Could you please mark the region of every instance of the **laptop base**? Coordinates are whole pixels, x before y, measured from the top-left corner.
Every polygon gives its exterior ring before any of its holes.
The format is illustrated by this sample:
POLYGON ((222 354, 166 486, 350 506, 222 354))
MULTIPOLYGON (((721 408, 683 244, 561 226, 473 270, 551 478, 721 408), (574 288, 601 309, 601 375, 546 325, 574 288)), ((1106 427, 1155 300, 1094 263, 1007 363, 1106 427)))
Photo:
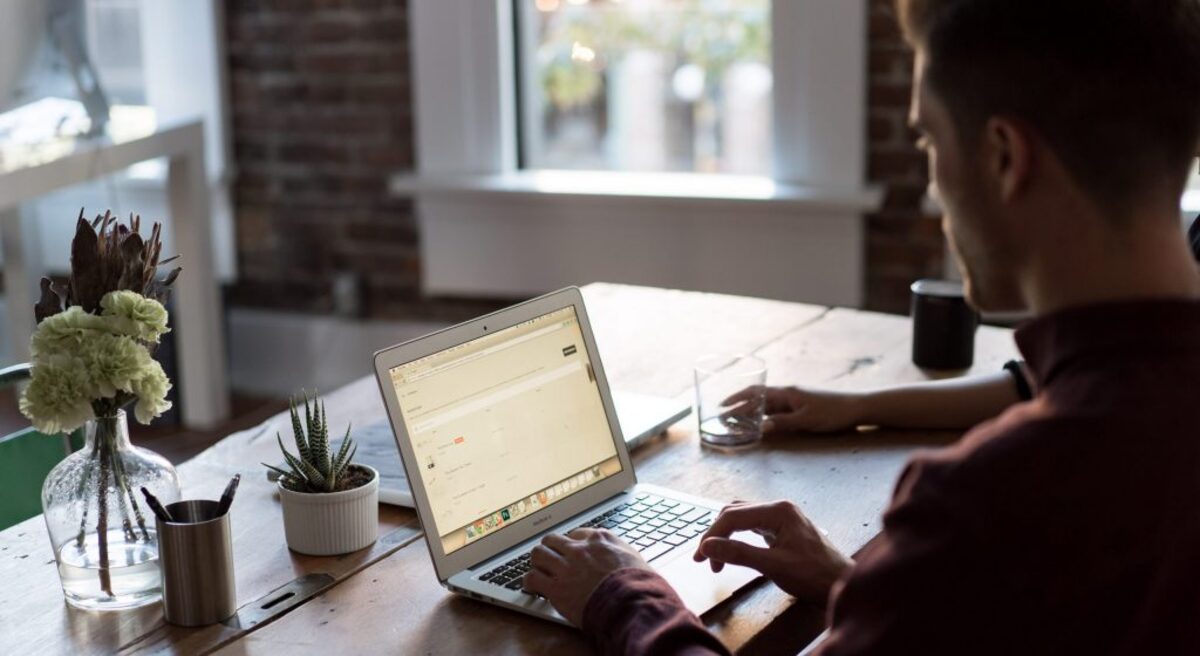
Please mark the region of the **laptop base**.
MULTIPOLYGON (((454 576, 445 585, 449 590, 467 597, 565 625, 571 625, 546 600, 518 590, 511 590, 479 580, 477 575, 532 549, 545 535, 568 532, 582 523, 614 506, 634 500, 637 494, 647 493, 705 508, 715 516, 722 507, 720 503, 652 485, 639 484, 632 489, 488 561, 454 576)), ((741 566, 727 566, 719 573, 712 573, 709 563, 693 561, 692 556, 699 544, 701 536, 696 536, 649 563, 652 569, 663 576, 693 613, 700 615, 712 609, 761 576, 757 571, 741 566)), ((757 546, 766 546, 761 537, 751 533, 743 533, 736 537, 757 546)))

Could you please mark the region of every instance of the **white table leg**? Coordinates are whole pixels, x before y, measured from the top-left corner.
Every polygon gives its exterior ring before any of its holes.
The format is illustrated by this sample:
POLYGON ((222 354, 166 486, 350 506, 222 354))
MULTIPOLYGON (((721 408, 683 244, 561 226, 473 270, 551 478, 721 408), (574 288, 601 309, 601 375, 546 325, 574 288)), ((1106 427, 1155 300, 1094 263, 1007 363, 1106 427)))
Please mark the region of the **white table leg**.
POLYGON ((229 401, 223 316, 213 261, 210 206, 205 171, 202 130, 197 124, 190 149, 169 159, 168 195, 176 249, 181 257, 179 263, 183 271, 174 286, 174 311, 171 324, 175 332, 180 372, 179 381, 183 423, 190 428, 209 428, 229 417, 229 401))
POLYGON ((39 280, 43 272, 40 244, 37 228, 32 217, 18 206, 0 210, 0 248, 3 254, 4 286, 7 338, 9 345, 9 362, 14 363, 28 362, 30 356, 29 341, 35 326, 34 304, 38 301, 39 280))

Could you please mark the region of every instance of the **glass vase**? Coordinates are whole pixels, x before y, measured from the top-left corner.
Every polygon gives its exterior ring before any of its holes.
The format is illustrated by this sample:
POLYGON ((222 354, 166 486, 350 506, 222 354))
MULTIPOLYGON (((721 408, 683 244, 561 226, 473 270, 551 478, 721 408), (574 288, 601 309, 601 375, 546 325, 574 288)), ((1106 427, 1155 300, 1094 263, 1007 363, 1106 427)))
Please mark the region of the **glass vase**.
POLYGON ((112 416, 96 418, 85 425, 86 442, 84 448, 67 457, 48 474, 42 488, 42 503, 66 601, 72 606, 89 610, 113 610, 137 607, 158 601, 162 597, 155 520, 140 491, 143 486, 156 496, 164 506, 180 499, 179 478, 174 468, 163 456, 131 444, 124 410, 112 416))

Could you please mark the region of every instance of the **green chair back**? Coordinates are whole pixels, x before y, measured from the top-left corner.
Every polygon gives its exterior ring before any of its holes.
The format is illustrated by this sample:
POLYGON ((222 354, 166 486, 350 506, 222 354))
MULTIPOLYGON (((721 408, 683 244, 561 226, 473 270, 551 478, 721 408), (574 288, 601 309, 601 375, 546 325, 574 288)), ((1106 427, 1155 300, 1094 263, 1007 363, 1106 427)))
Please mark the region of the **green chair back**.
MULTIPOLYGON (((82 430, 76 431, 68 437, 60 435, 50 436, 40 433, 32 428, 27 428, 0 438, 0 531, 41 513, 41 487, 48 472, 69 454, 83 446, 82 430)), ((29 379, 29 364, 20 364, 0 370, 0 388, 11 387, 29 379)))
POLYGON ((0 479, 3 489, 0 493, 0 531, 41 513, 41 489, 46 476, 50 470, 66 457, 68 442, 72 451, 82 448, 83 442, 81 430, 73 433, 68 440, 61 435, 47 436, 30 427, 0 438, 0 479))

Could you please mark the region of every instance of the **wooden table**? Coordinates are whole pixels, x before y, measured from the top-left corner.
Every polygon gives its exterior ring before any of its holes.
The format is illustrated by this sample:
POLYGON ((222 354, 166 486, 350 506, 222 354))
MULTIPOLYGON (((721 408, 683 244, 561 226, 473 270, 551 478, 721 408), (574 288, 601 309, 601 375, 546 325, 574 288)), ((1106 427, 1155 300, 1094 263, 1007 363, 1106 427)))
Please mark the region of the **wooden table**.
MULTIPOLYGON (((64 606, 43 522, 39 516, 0 533, 0 572, 7 584, 0 589, 0 653, 188 653, 259 654, 337 652, 396 654, 588 653, 588 645, 575 631, 448 594, 438 585, 413 512, 381 506, 380 540, 373 548, 338 558, 305 557, 289 552, 284 543, 280 509, 258 463, 277 461, 274 431, 287 432, 285 416, 277 416, 257 429, 233 435, 179 468, 187 497, 215 497, 233 472, 245 473, 232 520, 240 616, 224 624, 196 630, 163 625, 159 606, 113 615, 84 614, 64 606), (280 595, 271 591, 302 577, 324 591, 269 622, 256 621, 257 608, 280 595)), ((689 399, 692 361, 713 350, 754 353, 767 360, 771 384, 796 383, 855 389, 928 378, 910 363, 910 322, 904 317, 746 298, 598 284, 584 289, 604 363, 614 387, 689 399)), ((855 553, 875 535, 898 472, 914 449, 946 444, 958 436, 951 432, 879 430, 831 437, 790 437, 769 440, 754 450, 733 454, 700 448, 691 417, 634 454, 639 479, 718 499, 794 499, 845 553, 855 553)), ((746 653, 796 653, 821 630, 822 614, 792 600, 772 584, 762 581, 703 618, 728 646, 746 653)), ((364 425, 384 416, 374 378, 364 378, 328 396, 331 426, 364 425)), ((984 327, 978 333, 974 372, 995 372, 1016 353, 1009 330, 984 327)), ((304 599, 302 593, 279 606, 304 599)))

